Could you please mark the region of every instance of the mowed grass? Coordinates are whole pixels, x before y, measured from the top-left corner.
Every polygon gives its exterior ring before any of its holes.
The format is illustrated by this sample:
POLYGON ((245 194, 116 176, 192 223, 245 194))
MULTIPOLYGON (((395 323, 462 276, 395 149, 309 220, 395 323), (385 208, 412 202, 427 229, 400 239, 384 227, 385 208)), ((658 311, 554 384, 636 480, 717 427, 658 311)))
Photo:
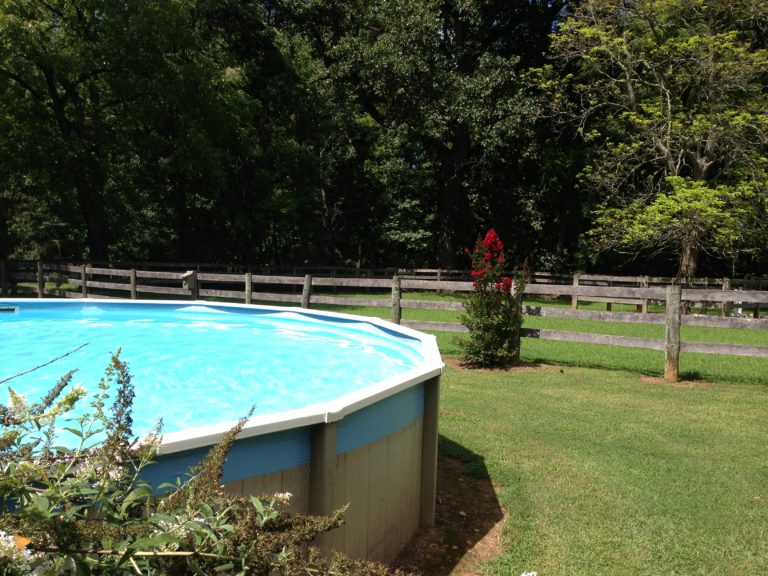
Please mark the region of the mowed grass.
MULTIPOLYGON (((544 364, 554 364, 573 367, 587 367, 611 370, 625 370, 649 376, 659 376, 663 375, 664 359, 663 352, 658 351, 566 342, 549 341, 527 338, 523 338, 521 345, 521 359, 525 362, 544 364)), ((680 356, 680 373, 683 380, 750 384, 768 387, 768 358, 758 358, 685 353, 680 356)), ((466 336, 440 332, 435 332, 441 352, 445 356, 454 356, 460 353, 458 341, 466 336)), ((723 330, 724 333, 718 341, 726 343, 737 343, 730 340, 728 330, 723 330)), ((758 345, 768 345, 768 342, 759 341, 758 345)))
POLYGON ((643 382, 637 373, 565 367, 505 372, 447 368, 441 384, 441 433, 448 441, 442 445, 455 455, 468 458, 468 469, 485 470, 478 460, 483 459, 492 481, 500 486, 499 501, 509 515, 504 531, 503 553, 488 566, 488 574, 517 576, 526 570, 545 575, 768 574, 768 388, 724 383, 707 386, 682 387, 643 382))

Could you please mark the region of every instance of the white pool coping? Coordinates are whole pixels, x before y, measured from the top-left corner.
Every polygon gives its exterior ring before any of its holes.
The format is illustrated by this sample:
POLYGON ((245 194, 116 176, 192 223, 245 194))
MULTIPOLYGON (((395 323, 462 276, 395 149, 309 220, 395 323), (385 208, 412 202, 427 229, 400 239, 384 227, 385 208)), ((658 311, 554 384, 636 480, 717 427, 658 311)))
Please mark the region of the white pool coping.
MULTIPOLYGON (((136 305, 204 306, 209 307, 272 311, 278 313, 290 313, 348 320, 369 324, 419 340, 422 344, 423 364, 403 373, 375 383, 331 401, 311 405, 300 409, 256 416, 247 421, 237 438, 245 438, 318 424, 336 422, 348 415, 427 380, 442 375, 445 366, 441 358, 435 337, 379 318, 294 307, 224 303, 201 300, 158 300, 45 298, 47 299, 1 298, 0 304, 61 303, 77 303, 97 306, 117 304, 136 305)), ((163 434, 159 454, 169 454, 214 445, 237 422, 230 421, 163 434)))

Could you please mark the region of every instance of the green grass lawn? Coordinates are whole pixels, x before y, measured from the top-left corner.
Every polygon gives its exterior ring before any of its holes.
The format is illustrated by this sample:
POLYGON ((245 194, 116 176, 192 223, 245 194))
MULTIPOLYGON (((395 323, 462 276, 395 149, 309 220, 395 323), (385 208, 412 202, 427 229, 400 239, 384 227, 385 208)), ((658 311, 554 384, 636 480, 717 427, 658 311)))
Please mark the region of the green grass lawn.
MULTIPOLYGON (((646 350, 587 344, 551 341, 523 338, 521 346, 521 359, 526 362, 581 367, 601 368, 611 370, 625 370, 649 376, 663 376, 664 357, 661 351, 646 350)), ((768 386, 768 358, 755 358, 685 353, 681 354, 680 367, 681 378, 688 380, 702 380, 712 382, 737 383, 768 386)), ((456 356, 460 351, 457 341, 464 336, 442 332, 435 333, 441 351, 444 356, 456 356)), ((728 342, 726 333, 722 341, 728 342)))
MULTIPOLYGON (((567 367, 517 372, 446 370, 442 388, 441 434, 449 440, 442 444, 457 455, 480 454, 493 482, 500 485, 500 504, 510 513, 504 532, 504 552, 488 566, 488 574, 517 576, 524 571, 536 570, 542 575, 768 574, 768 427, 764 418, 768 411, 768 390, 763 386, 721 383, 706 387, 677 387, 642 382, 637 373, 567 367), (454 442, 468 451, 455 450, 454 442)), ((468 469, 485 469, 469 461, 468 469)))

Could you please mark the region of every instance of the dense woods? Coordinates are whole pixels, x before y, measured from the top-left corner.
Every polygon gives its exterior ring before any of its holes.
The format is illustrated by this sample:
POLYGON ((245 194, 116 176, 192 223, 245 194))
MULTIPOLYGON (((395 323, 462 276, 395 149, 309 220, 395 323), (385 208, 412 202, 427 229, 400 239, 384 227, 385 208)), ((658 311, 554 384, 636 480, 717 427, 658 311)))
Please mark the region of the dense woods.
POLYGON ((20 0, 0 3, 0 258, 209 261, 257 266, 296 265, 469 267, 463 248, 474 245, 478 232, 495 226, 513 258, 539 269, 580 269, 691 275, 765 273, 768 207, 768 14, 756 0, 583 0, 579 2, 521 0, 139 0, 20 0))

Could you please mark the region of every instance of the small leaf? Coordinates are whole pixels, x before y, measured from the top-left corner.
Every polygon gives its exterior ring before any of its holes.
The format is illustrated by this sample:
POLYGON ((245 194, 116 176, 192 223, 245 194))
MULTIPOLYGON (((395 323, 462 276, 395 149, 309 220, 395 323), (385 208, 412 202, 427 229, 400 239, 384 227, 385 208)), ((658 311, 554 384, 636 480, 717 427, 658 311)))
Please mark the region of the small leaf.
POLYGON ((83 431, 75 428, 67 427, 65 427, 64 430, 68 432, 81 439, 84 437, 83 431))
POLYGON ((33 503, 35 507, 42 511, 47 513, 50 508, 50 501, 46 497, 39 495, 35 495, 33 499, 33 503))
POLYGON ((263 514, 265 510, 265 508, 263 504, 259 498, 255 496, 251 496, 251 500, 254 506, 257 510, 259 513, 263 514))

